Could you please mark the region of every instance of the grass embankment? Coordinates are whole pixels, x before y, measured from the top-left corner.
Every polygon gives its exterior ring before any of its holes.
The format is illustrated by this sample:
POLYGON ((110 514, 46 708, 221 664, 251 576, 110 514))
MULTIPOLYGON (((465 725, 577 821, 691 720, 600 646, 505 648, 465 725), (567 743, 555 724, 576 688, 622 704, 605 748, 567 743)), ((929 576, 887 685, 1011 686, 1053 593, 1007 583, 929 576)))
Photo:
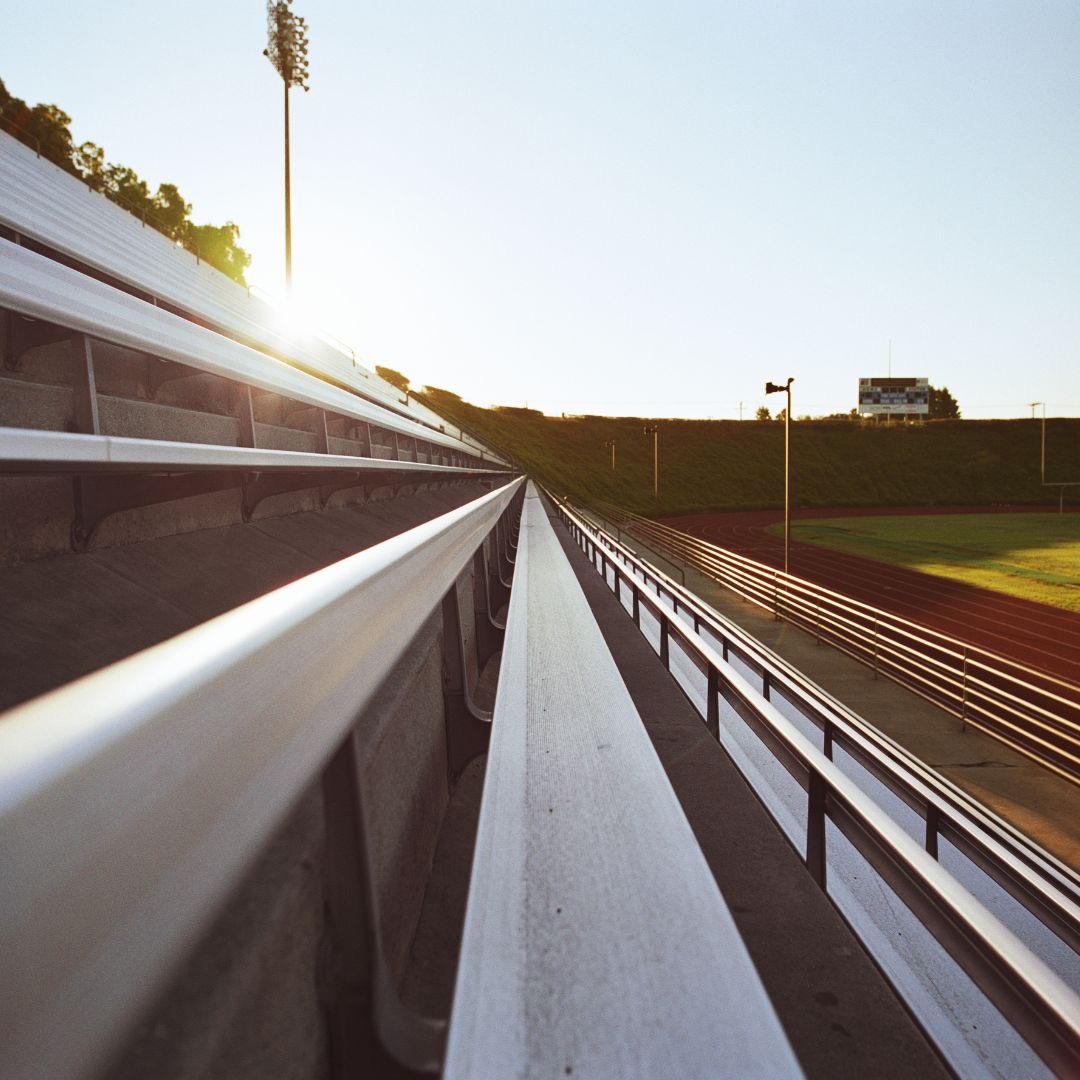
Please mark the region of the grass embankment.
MULTIPOLYGON (((783 503, 784 424, 778 422, 666 420, 594 417, 560 419, 525 410, 482 409, 447 394, 428 399, 440 412, 514 458, 556 492, 580 498, 607 500, 639 513, 658 516, 708 511, 778 507, 783 503), (660 501, 653 500, 653 439, 642 431, 645 422, 659 424, 660 501), (616 470, 611 469, 610 439, 616 442, 616 470)), ((920 426, 889 425, 865 426, 848 421, 802 421, 792 424, 792 498, 795 506, 963 505, 1056 503, 1057 492, 1039 487, 1040 428, 1037 421, 934 421, 920 426)), ((1080 420, 1052 420, 1048 422, 1047 473, 1049 479, 1080 480, 1080 420)))
POLYGON ((1080 612, 1080 514, 1033 513, 1029 514, 986 514, 974 515, 893 516, 820 519, 792 525, 792 536, 799 540, 990 589, 1007 594, 1080 612))

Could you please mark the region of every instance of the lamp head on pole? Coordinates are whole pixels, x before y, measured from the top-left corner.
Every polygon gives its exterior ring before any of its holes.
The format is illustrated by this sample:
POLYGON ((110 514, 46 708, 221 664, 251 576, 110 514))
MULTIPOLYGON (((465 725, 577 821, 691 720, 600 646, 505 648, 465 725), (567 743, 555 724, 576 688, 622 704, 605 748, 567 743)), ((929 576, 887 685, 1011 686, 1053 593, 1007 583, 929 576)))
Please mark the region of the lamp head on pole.
POLYGON ((765 393, 768 394, 788 391, 792 382, 794 381, 793 377, 788 377, 786 384, 778 384, 768 381, 765 386, 765 393))
POLYGON ((264 53, 285 83, 287 88, 296 87, 308 90, 308 53, 307 22, 291 9, 292 0, 268 0, 267 9, 268 45, 264 53))

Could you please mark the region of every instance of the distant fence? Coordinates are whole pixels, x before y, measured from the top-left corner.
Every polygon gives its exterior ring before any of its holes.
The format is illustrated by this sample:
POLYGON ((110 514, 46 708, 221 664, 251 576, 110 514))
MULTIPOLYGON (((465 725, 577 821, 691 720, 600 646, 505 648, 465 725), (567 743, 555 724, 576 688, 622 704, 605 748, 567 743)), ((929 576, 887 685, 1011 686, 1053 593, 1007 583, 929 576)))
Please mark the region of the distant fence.
POLYGON ((903 685, 960 719, 1071 781, 1080 784, 1080 685, 1035 669, 797 577, 607 503, 597 503, 597 511, 622 528, 711 577, 749 601, 798 626, 903 685))
MULTIPOLYGON (((733 632, 696 597, 575 512, 566 501, 557 501, 559 513, 576 541, 699 710, 711 735, 729 747, 732 730, 744 723, 801 789, 789 805, 790 819, 775 811, 775 788, 749 781, 804 857, 807 870, 853 925, 865 925, 855 903, 844 899, 843 840, 851 844, 882 883, 897 896, 1024 1039, 1058 1075, 1073 1075, 1079 1062, 1076 995, 1001 925, 939 862, 939 841, 955 847, 1049 928, 1066 945, 1065 964, 1071 964, 1080 937, 1075 876, 986 812, 974 811, 966 797, 843 712, 781 663, 775 665, 746 634, 733 632), (922 819, 919 840, 902 827, 832 760, 841 753, 856 759, 863 770, 899 798, 922 819), (809 740, 780 708, 781 698, 819 729, 817 737, 809 740), (752 669, 749 680, 735 665, 752 669)), ((906 999, 933 1041, 941 1038, 942 1024, 913 997, 906 999)), ((898 966, 881 950, 864 944, 896 985, 898 966)))

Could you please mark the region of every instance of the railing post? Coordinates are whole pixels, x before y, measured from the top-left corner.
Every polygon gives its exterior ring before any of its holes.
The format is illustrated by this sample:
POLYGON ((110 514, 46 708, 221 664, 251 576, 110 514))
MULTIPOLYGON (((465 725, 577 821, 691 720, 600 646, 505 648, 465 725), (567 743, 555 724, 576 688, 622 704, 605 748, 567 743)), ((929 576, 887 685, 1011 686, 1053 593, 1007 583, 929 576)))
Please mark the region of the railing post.
POLYGON ((239 445, 244 447, 256 448, 256 436, 252 393, 250 385, 242 385, 238 387, 237 398, 239 429, 239 445))
POLYGON ((660 659, 665 668, 670 670, 669 663, 669 620, 667 615, 662 613, 660 617, 660 659))
POLYGON ((633 620, 636 626, 640 627, 640 594, 638 586, 634 583, 632 595, 632 614, 633 620))
POLYGON ((833 725, 831 720, 826 719, 824 724, 823 733, 823 752, 826 758, 832 761, 833 755, 833 725))
POLYGON ((762 680, 762 695, 766 701, 771 700, 771 679, 769 669, 763 669, 762 680))
POLYGON ((464 636, 456 580, 443 597, 441 609, 442 619, 442 670, 448 782, 448 788, 452 790, 458 778, 470 761, 487 750, 490 733, 490 724, 478 719, 470 706, 467 682, 468 676, 464 652, 464 636))
POLYGON ((325 1002, 328 1041, 333 1058, 347 1068, 363 1069, 369 1065, 365 1048, 378 1043, 371 1022, 370 998, 373 988, 377 931, 368 904, 370 889, 362 823, 359 819, 359 796, 351 732, 326 766, 321 781, 326 826, 325 849, 324 899, 329 917, 328 932, 335 956, 333 968, 321 989, 325 1002))
POLYGON ((75 368, 74 391, 74 416, 77 431, 83 434, 100 434, 100 427, 92 342, 85 333, 74 334, 71 340, 71 352, 75 368))
POLYGON ((489 611, 488 599, 489 585, 483 549, 481 544, 474 553, 472 561, 473 574, 474 626, 478 670, 482 671, 484 666, 501 645, 502 635, 492 621, 493 612, 489 611))
POLYGON ((706 725, 708 731, 712 734, 714 738, 719 739, 719 708, 718 704, 719 686, 718 671, 713 665, 709 663, 707 675, 707 692, 706 725))
POLYGON ((814 881, 824 890, 826 886, 826 816, 825 812, 826 790, 824 779, 815 771, 809 774, 806 837, 806 865, 814 881))
POLYGON ((935 805, 927 803, 925 810, 925 849, 936 861, 939 857, 938 838, 938 830, 940 818, 940 812, 935 805))

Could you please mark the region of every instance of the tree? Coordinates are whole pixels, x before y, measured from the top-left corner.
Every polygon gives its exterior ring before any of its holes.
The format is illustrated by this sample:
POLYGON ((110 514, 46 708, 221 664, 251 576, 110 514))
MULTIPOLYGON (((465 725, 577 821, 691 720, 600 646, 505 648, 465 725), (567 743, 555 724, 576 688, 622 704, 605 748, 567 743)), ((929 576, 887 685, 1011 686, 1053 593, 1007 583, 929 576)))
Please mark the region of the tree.
POLYGON ((382 379, 406 393, 409 393, 410 382, 409 378, 401 373, 392 368, 376 365, 375 370, 377 375, 382 379))
POLYGON ((961 415, 957 401, 950 392, 947 387, 937 388, 931 385, 929 389, 929 406, 928 419, 960 419, 961 415))
POLYGON ((106 166, 104 149, 92 142, 86 141, 73 151, 72 160, 76 171, 93 191, 103 191, 106 185, 105 170, 106 166))
POLYGON ((423 392, 425 396, 437 402, 459 402, 463 400, 460 395, 451 391, 442 388, 426 385, 423 392))
MULTIPOLYGON (((181 241, 185 239, 190 228, 189 218, 191 207, 183 198, 176 186, 171 184, 160 184, 153 200, 153 213, 158 227, 173 240, 181 241)), ((234 235, 239 236, 238 227, 232 226, 236 231, 234 235)))
POLYGON ((241 285, 245 284, 244 273, 251 261, 251 255, 237 244, 241 229, 234 223, 228 220, 223 226, 204 225, 187 227, 187 245, 203 259, 241 285))
POLYGON ((755 419, 759 421, 768 421, 772 419, 769 408, 765 406, 761 406, 756 410, 755 419))
POLYGON ((75 147, 69 128, 72 119, 56 105, 39 104, 33 107, 11 94, 0 79, 0 128, 132 213, 242 285, 246 285, 244 273, 252 258, 238 245, 239 228, 230 221, 223 226, 193 225, 189 217, 191 209, 174 184, 160 184, 153 196, 149 187, 129 166, 106 162, 104 149, 90 141, 75 147))
POLYGON ((137 176, 134 170, 126 166, 110 163, 104 168, 104 193, 109 198, 142 218, 154 211, 149 188, 146 182, 137 176))

